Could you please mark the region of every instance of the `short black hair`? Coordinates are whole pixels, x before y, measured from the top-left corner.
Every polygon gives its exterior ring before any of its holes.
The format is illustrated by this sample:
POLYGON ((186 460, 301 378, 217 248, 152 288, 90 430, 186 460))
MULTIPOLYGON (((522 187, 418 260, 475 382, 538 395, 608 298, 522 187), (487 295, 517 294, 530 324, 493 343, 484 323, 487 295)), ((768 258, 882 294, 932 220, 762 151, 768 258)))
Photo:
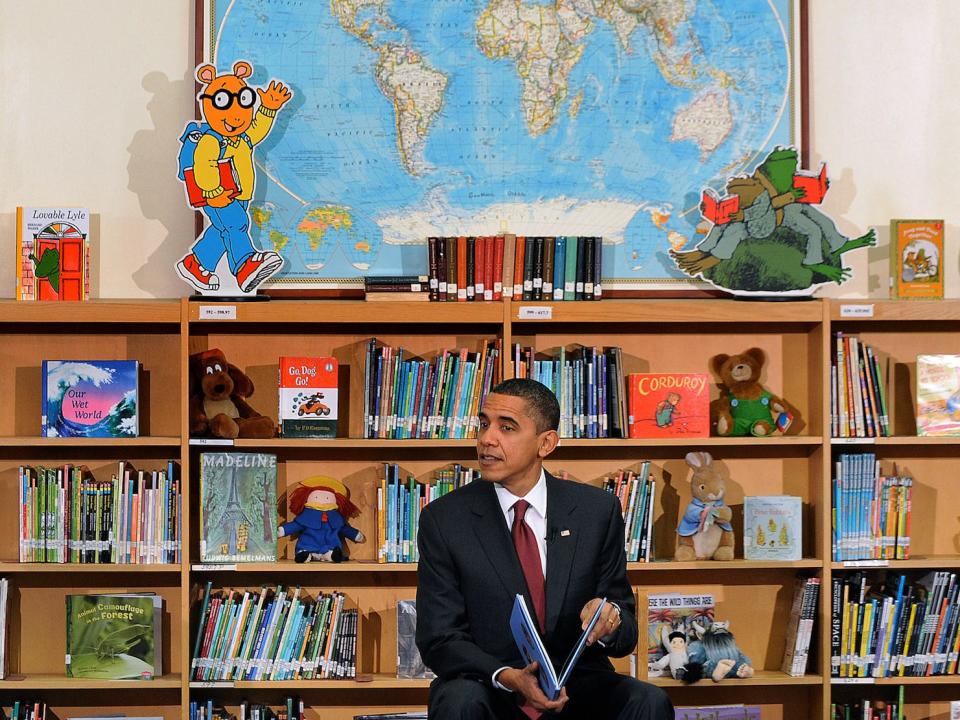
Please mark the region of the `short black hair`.
POLYGON ((553 392, 546 386, 539 382, 528 378, 514 378, 503 381, 491 389, 489 393, 493 393, 522 398, 526 400, 537 427, 537 431, 541 433, 550 430, 558 430, 560 418, 560 407, 557 399, 553 392))

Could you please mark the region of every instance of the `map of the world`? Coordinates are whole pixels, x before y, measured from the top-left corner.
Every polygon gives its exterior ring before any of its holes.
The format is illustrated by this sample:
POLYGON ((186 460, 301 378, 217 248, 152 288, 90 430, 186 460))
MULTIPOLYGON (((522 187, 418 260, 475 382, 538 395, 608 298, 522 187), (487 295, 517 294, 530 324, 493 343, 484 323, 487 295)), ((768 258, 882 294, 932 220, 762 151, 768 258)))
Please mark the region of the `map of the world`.
POLYGON ((723 188, 727 178, 746 171, 770 147, 793 144, 792 0, 209 0, 205 41, 208 57, 225 73, 238 58, 250 61, 255 69, 251 84, 262 86, 275 77, 292 87, 294 98, 280 114, 272 134, 255 150, 259 176, 250 215, 255 244, 281 252, 286 264, 274 283, 321 286, 368 274, 417 274, 427 271, 426 237, 452 235, 587 235, 604 237, 604 277, 614 285, 683 277, 668 256, 669 249, 690 248, 702 238, 697 206, 703 187, 723 188))

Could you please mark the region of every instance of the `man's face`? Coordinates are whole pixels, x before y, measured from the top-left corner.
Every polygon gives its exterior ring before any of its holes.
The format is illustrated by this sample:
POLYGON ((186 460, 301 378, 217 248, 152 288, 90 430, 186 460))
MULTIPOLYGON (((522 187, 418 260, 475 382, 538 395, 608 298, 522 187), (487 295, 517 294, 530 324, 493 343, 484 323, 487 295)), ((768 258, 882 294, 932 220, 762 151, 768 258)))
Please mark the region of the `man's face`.
POLYGON ((491 393, 486 398, 479 414, 480 420, 477 447, 479 463, 483 479, 508 485, 522 484, 524 480, 534 480, 539 475, 540 461, 550 453, 556 445, 558 435, 552 430, 538 432, 536 423, 529 410, 527 401, 519 397, 491 393))

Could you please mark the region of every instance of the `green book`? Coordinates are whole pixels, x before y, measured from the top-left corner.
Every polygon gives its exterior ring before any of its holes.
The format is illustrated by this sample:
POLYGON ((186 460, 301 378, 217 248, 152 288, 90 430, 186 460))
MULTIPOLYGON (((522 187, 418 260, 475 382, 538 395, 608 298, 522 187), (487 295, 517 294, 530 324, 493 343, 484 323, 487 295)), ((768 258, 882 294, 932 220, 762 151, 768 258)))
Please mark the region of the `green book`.
POLYGON ((66 673, 67 677, 110 679, 152 679, 162 673, 162 626, 163 598, 150 592, 133 594, 66 595, 66 673))
POLYGON ((563 300, 567 301, 571 301, 575 299, 575 284, 577 273, 577 264, 578 246, 579 238, 576 236, 567 236, 565 246, 565 265, 563 295, 563 300))

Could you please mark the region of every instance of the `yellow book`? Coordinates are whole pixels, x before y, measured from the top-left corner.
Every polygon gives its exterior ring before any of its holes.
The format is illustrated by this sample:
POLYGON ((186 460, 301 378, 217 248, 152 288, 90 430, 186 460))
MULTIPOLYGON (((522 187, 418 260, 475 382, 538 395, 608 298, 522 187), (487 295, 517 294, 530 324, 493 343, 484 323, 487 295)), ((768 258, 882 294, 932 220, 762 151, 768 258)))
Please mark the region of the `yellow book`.
POLYGON ((904 676, 905 668, 905 660, 909 657, 910 651, 910 641, 912 637, 914 623, 917 607, 917 603, 912 603, 906 631, 905 635, 903 651, 898 661, 898 667, 897 672, 898 676, 904 676))
POLYGON ((874 607, 873 603, 865 603, 863 610, 862 630, 860 634, 860 647, 856 657, 856 671, 855 675, 858 677, 866 677, 866 671, 867 657, 871 634, 871 624, 873 616, 874 607))
POLYGON ((848 646, 850 605, 848 600, 849 586, 844 582, 843 589, 842 618, 841 623, 841 637, 840 654, 839 677, 847 677, 848 646))

